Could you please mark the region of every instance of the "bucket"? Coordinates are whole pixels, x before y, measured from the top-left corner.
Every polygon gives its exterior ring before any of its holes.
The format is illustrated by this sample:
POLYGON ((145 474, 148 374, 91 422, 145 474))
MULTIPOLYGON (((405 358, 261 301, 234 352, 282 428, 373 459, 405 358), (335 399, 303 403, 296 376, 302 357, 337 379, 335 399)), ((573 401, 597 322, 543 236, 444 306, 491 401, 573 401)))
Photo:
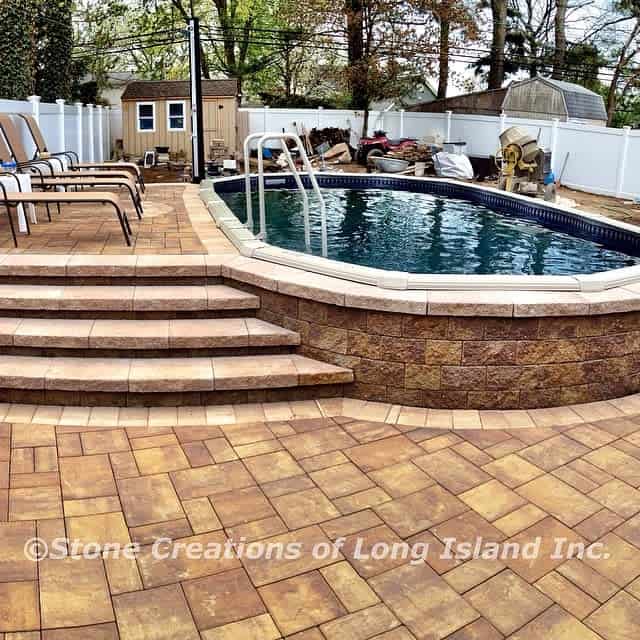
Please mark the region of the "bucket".
POLYGON ((415 165, 415 173, 414 175, 418 177, 423 177, 425 174, 426 167, 426 163, 424 162, 416 162, 415 165))

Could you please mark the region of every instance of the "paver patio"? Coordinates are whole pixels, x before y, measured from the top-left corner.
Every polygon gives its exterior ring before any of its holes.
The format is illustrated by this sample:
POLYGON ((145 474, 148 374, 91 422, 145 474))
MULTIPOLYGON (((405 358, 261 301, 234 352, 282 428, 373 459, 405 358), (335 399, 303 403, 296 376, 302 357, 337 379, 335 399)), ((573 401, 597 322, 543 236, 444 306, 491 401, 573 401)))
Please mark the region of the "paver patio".
POLYGON ((95 254, 201 254, 207 252, 192 224, 183 199, 185 186, 152 184, 148 186, 144 201, 145 212, 142 220, 138 220, 127 198, 122 193, 121 200, 132 228, 132 247, 125 245, 117 218, 108 207, 84 205, 61 205, 61 215, 52 207, 52 222, 48 221, 44 208, 38 207, 38 224, 31 224, 31 235, 18 234, 18 247, 14 248, 5 211, 0 216, 0 253, 95 254))
POLYGON ((298 640, 399 640, 447 638, 454 640, 614 640, 640 637, 640 416, 633 414, 589 423, 576 414, 573 423, 558 412, 532 414, 530 428, 452 429, 426 427, 428 411, 419 424, 405 424, 398 413, 388 422, 314 413, 312 402, 214 409, 159 409, 107 409, 8 407, 0 431, 0 632, 4 640, 120 639, 125 640, 269 640, 288 637, 298 640), (98 545, 140 543, 136 558, 66 556, 34 563, 25 557, 24 544, 36 535, 46 542, 62 537, 98 545), (538 557, 491 559, 444 553, 451 537, 456 543, 541 542, 538 557), (243 554, 240 542, 301 543, 298 557, 252 558, 243 554), (429 544, 426 561, 402 557, 363 557, 381 543, 429 544), (191 558, 180 543, 223 544, 232 538, 234 551, 224 557, 191 558), (557 538, 607 552, 599 559, 553 553, 557 538), (315 544, 337 544, 327 557, 310 552, 315 544), (164 557, 153 557, 152 543, 163 537, 164 557))

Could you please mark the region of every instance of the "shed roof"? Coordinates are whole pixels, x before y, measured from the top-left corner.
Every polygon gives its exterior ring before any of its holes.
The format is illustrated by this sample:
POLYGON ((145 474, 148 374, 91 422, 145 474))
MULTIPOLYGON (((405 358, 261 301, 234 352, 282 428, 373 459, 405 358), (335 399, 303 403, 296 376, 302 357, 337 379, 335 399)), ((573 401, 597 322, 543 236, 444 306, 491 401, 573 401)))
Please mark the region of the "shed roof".
POLYGON ((607 120, 607 114, 602 96, 580 85, 550 78, 537 77, 535 78, 513 83, 510 88, 516 88, 532 82, 541 82, 549 85, 559 90, 563 95, 567 110, 567 116, 574 119, 593 120, 607 120))
MULTIPOLYGON (((128 84, 122 96, 122 100, 145 99, 182 98, 188 98, 190 94, 190 82, 186 80, 164 80, 162 81, 133 81, 128 84)), ((238 90, 238 84, 236 79, 225 79, 221 80, 202 80, 202 91, 204 97, 236 97, 238 90)))
POLYGON ((450 109, 453 113, 466 114, 500 115, 501 107, 504 98, 507 92, 507 87, 498 89, 478 91, 425 102, 411 106, 408 110, 416 112, 423 112, 442 113, 450 109))

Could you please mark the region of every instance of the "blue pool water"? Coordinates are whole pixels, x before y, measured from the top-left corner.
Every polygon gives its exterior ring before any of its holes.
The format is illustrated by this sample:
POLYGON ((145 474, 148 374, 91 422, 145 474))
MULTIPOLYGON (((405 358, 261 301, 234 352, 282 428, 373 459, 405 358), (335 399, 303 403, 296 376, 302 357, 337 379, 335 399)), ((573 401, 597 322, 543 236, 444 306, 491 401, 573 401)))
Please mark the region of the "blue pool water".
MULTIPOLYGON (((640 263, 640 259, 589 240, 548 228, 532 220, 521 219, 466 200, 423 193, 384 189, 322 189, 327 208, 328 230, 328 258, 369 267, 417 273, 552 275, 584 274, 614 269, 640 263)), ((305 251, 302 207, 300 194, 296 190, 277 189, 266 191, 268 244, 292 250, 305 251)), ((312 254, 320 255, 320 217, 314 194, 309 192, 311 204, 312 254)), ((245 196, 242 192, 219 194, 242 222, 246 221, 245 196)), ((258 202, 254 192, 254 233, 258 232, 258 202)))

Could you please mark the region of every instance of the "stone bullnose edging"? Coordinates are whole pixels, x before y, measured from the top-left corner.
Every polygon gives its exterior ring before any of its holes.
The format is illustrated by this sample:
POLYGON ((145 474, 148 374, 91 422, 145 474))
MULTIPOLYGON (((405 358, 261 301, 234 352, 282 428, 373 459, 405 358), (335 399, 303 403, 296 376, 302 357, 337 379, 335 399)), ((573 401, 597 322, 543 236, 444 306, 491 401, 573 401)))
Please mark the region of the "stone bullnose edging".
POLYGON ((547 317, 596 315, 640 311, 640 283, 596 292, 572 292, 505 290, 397 290, 356 283, 342 279, 308 272, 298 268, 283 266, 235 254, 201 255, 102 255, 0 254, 0 278, 124 278, 226 278, 284 294, 333 305, 419 315, 505 317, 547 317))
POLYGON ((384 422, 409 428, 423 427, 437 429, 515 429, 564 427, 605 420, 636 421, 640 413, 640 393, 612 401, 524 411, 447 410, 425 409, 386 403, 370 402, 347 398, 333 398, 284 402, 177 407, 163 406, 149 408, 101 406, 94 407, 16 404, 0 404, 0 421, 4 423, 23 424, 60 425, 72 428, 93 427, 136 427, 153 429, 169 426, 210 426, 330 417, 343 417, 361 420, 384 422))

